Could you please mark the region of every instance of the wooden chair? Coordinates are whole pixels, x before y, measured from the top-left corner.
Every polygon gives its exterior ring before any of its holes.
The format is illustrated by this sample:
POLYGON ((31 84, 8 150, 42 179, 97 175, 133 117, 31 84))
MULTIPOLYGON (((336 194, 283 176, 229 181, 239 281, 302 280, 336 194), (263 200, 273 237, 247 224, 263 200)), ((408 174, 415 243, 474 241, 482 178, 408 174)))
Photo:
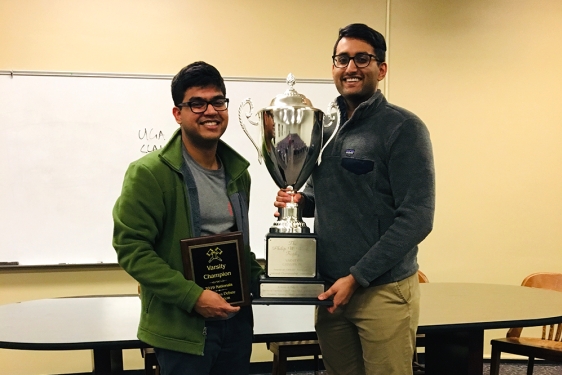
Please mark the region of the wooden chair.
MULTIPOLYGON (((562 324, 558 324, 555 329, 555 325, 543 326, 541 338, 521 337, 522 328, 511 328, 507 333, 506 338, 491 340, 492 349, 491 356, 490 375, 499 375, 499 370, 501 357, 501 353, 504 352, 528 357, 527 375, 532 375, 535 357, 551 361, 562 362, 562 344, 561 340, 562 330, 562 324)), ((562 292, 562 273, 536 273, 526 277, 522 282, 522 286, 549 289, 562 292)))
POLYGON ((429 281, 427 277, 422 271, 418 270, 418 277, 419 283, 428 283, 429 281))
MULTIPOLYGON (((319 370, 319 356, 321 356, 321 352, 319 344, 317 340, 308 340, 304 341, 298 341, 276 342, 268 343, 268 349, 274 353, 272 375, 286 375, 287 361, 289 357, 313 356, 314 360, 315 374, 317 374, 319 370)), ((420 375, 425 373, 424 366, 418 363, 418 359, 417 352, 414 352, 413 369, 415 375, 420 375)), ((419 333, 416 337, 416 346, 425 347, 425 335, 419 333)), ((418 270, 418 279, 420 283, 425 283, 429 282, 427 276, 422 272, 418 270)))
POLYGON ((141 350, 141 354, 144 359, 145 371, 145 375, 158 375, 160 374, 158 361, 157 361, 155 353, 153 348, 149 347, 147 348, 142 348, 141 350))
POLYGON ((317 340, 304 340, 302 341, 272 342, 268 346, 269 350, 273 352, 274 356, 273 362, 272 375, 286 375, 287 371, 287 360, 289 357, 314 356, 314 374, 318 374, 320 369, 320 358, 321 352, 319 344, 317 340))

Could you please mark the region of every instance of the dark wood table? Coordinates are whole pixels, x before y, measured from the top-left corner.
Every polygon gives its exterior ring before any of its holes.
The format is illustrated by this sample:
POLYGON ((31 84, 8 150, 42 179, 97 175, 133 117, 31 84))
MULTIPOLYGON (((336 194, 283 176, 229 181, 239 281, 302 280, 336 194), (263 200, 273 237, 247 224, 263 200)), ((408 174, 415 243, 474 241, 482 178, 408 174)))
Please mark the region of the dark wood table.
POLYGON ((488 329, 497 329, 527 326, 537 326, 562 322, 562 292, 518 286, 471 283, 429 283, 421 285, 422 298, 418 332, 426 335, 425 361, 427 374, 447 375, 481 375, 483 371, 484 331, 488 329))
MULTIPOLYGON (((484 330, 522 326, 532 326, 562 322, 562 293, 546 290, 516 286, 464 283, 430 283, 421 285, 422 299, 419 332, 426 334, 426 374, 431 375, 481 375, 483 366, 484 330)), ((123 370, 122 349, 140 348, 146 346, 136 338, 140 302, 138 296, 105 296, 101 297, 83 297, 38 300, 4 305, 0 306, 0 348, 31 350, 92 350, 94 374, 116 374, 123 370)), ((314 306, 254 305, 255 327, 254 343, 264 342, 314 339, 314 306)))

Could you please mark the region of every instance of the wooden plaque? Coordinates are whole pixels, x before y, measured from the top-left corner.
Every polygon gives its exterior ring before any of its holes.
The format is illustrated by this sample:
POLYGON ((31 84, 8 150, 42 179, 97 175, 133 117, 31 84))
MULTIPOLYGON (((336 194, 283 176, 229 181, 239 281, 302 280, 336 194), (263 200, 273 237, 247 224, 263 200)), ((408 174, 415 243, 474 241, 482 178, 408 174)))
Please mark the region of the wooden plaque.
POLYGON ((219 294, 230 304, 236 306, 242 306, 251 304, 246 267, 244 245, 241 231, 186 239, 180 240, 185 277, 205 289, 213 291, 219 294))

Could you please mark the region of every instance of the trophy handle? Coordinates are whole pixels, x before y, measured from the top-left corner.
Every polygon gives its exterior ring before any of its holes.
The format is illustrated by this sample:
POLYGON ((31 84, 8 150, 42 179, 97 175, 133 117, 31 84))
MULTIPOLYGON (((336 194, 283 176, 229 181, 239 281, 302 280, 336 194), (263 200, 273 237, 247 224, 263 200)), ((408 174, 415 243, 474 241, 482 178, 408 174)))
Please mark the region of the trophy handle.
POLYGON ((241 104, 238 112, 239 122, 243 130, 252 143, 256 149, 258 153, 258 160, 260 164, 262 164, 263 156, 261 151, 257 144, 252 137, 248 131, 248 130, 244 124, 244 121, 242 117, 243 108, 247 105, 249 107, 248 111, 244 115, 245 119, 251 124, 255 126, 259 126, 259 123, 250 119, 253 115, 253 106, 252 102, 250 98, 246 98, 241 104))
POLYGON ((325 127, 329 127, 333 125, 334 124, 339 125, 340 121, 340 114, 339 109, 336 102, 334 101, 335 102, 331 102, 328 108, 327 114, 324 114, 323 125, 325 127))

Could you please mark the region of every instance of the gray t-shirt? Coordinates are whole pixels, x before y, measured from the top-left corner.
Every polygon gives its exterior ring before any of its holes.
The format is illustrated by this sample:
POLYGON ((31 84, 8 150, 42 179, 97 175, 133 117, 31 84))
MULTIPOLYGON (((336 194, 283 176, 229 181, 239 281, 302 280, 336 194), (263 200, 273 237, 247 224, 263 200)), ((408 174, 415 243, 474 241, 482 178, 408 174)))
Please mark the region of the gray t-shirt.
POLYGON ((227 193, 225 171, 223 167, 223 163, 219 160, 220 166, 218 170, 210 170, 205 168, 200 165, 190 156, 188 152, 184 152, 184 159, 190 169, 196 184, 197 188, 200 209, 201 225, 201 236, 230 232, 235 225, 235 221, 232 208, 227 193))

